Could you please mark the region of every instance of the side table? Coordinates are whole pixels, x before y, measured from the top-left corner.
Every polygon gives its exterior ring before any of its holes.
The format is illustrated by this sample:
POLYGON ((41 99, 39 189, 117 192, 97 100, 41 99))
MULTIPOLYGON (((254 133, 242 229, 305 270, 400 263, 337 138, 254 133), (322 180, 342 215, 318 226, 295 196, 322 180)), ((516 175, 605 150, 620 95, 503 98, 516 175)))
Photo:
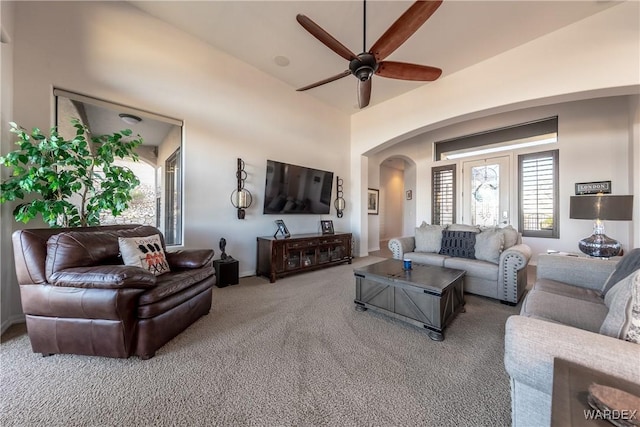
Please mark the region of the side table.
POLYGON ((231 258, 225 259, 218 259, 213 262, 216 275, 216 287, 225 287, 228 285, 234 285, 239 283, 239 261, 231 258))

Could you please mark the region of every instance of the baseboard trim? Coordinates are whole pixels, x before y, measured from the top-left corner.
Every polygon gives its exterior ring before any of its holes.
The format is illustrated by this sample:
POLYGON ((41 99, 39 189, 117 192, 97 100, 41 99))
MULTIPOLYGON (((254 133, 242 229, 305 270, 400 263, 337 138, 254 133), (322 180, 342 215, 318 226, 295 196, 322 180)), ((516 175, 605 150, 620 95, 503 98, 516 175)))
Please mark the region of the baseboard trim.
POLYGON ((2 323, 0 327, 0 335, 5 333, 12 325, 21 323, 25 323, 26 321, 24 314, 18 314, 20 315, 16 315, 12 316, 8 319, 3 322, 2 323))

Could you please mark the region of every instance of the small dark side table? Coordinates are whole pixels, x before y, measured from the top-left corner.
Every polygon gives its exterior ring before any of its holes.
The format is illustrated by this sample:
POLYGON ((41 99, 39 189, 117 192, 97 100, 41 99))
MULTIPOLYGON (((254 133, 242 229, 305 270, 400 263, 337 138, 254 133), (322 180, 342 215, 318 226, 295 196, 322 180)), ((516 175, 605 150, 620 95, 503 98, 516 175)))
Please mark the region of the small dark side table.
POLYGON ((234 285, 239 283, 239 261, 232 258, 225 259, 218 259, 213 262, 216 275, 216 287, 225 287, 229 285, 234 285))

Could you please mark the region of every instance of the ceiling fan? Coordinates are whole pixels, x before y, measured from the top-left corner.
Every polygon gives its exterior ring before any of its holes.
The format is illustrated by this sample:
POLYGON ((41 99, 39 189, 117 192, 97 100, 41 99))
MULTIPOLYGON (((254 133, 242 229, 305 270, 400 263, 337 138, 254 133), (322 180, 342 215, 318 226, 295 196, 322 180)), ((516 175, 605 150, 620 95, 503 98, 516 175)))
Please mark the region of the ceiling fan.
POLYGON ((383 61, 422 26, 441 4, 443 0, 431 1, 417 1, 402 14, 373 45, 370 50, 366 52, 366 0, 363 9, 363 53, 356 55, 327 32, 305 15, 298 14, 296 18, 299 24, 326 46, 345 59, 349 61, 349 69, 339 74, 298 89, 296 91, 303 91, 332 82, 352 74, 358 79, 358 104, 360 109, 366 107, 370 101, 373 74, 383 77, 405 80, 424 81, 433 81, 439 78, 442 72, 440 68, 401 62, 383 61))

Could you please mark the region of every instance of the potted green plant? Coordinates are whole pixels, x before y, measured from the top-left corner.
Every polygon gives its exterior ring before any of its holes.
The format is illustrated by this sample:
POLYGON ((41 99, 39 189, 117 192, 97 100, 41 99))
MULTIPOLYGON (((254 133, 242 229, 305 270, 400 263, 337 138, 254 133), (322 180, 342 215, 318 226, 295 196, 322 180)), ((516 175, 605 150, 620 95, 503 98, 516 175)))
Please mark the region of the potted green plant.
POLYGON ((132 199, 132 191, 140 182, 131 169, 113 164, 118 159, 130 158, 137 162, 138 156, 134 150, 144 141, 140 136, 131 139, 132 130, 124 130, 107 135, 91 136, 88 128, 77 119, 72 119, 76 134, 68 140, 59 135, 57 128, 53 126, 48 137, 35 127, 30 134, 12 121, 11 132, 17 135, 19 149, 0 157, 0 165, 12 169, 9 177, 0 183, 0 203, 22 200, 13 210, 15 220, 26 223, 40 215, 50 227, 81 227, 99 225, 100 211, 108 211, 115 216, 121 215, 132 199))

